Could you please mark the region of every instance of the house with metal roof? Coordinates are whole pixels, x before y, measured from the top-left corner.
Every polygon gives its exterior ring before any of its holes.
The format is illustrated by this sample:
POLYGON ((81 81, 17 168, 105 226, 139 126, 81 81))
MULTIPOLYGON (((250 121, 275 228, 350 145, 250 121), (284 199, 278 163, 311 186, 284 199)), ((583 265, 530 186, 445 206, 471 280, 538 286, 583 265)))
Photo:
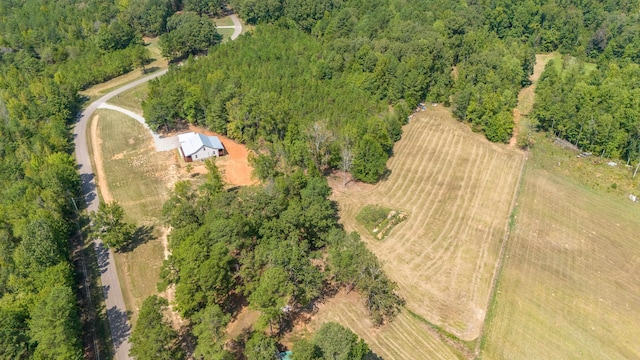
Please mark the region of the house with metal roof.
POLYGON ((180 153, 186 162, 198 161, 202 161, 210 157, 214 156, 216 157, 225 155, 225 150, 223 145, 217 136, 208 136, 203 134, 192 132, 178 135, 180 153))

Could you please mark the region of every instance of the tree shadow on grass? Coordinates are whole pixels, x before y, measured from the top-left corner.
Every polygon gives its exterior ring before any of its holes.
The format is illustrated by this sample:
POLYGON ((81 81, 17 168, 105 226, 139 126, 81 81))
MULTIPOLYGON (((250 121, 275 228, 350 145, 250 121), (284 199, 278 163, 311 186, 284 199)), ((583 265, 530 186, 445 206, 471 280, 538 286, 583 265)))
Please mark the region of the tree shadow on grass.
POLYGON ((153 234, 154 227, 152 226, 142 225, 144 226, 137 227, 133 234, 132 233, 131 241, 123 246, 118 251, 123 253, 127 252, 131 252, 139 246, 144 244, 153 239, 152 232, 153 234))
POLYGON ((380 182, 388 180, 393 170, 386 168, 382 175, 379 177, 378 182, 380 182))

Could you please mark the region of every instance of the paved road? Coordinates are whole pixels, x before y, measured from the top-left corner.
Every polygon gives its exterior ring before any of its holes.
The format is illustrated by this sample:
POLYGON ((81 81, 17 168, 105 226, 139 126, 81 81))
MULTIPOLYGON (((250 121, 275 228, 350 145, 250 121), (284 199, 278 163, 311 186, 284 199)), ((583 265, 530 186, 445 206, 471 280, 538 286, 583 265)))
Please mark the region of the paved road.
MULTIPOLYGON (((115 351, 115 360, 131 359, 128 354, 130 347, 129 339, 130 327, 127 322, 126 309, 113 257, 113 251, 105 248, 100 239, 96 239, 95 244, 101 276, 101 280, 105 299, 105 303, 115 351)), ((167 70, 163 70, 135 81, 105 95, 93 103, 82 112, 81 116, 74 129, 75 154, 82 183, 82 192, 89 212, 98 210, 99 200, 96 191, 95 181, 88 149, 87 125, 95 110, 111 98, 138 85, 165 74, 167 70)))
POLYGON ((235 28, 233 33, 231 36, 231 40, 235 40, 242 32, 242 25, 236 14, 234 14, 230 16, 230 17, 233 22, 235 28))
MULTIPOLYGON (((101 279, 108 319, 115 351, 115 360, 128 360, 130 347, 129 338, 131 328, 127 319, 126 310, 113 256, 113 251, 105 248, 100 239, 95 239, 95 246, 101 275, 101 279)), ((162 70, 125 85, 103 96, 91 104, 81 113, 80 117, 73 130, 75 147, 75 154, 82 183, 81 189, 89 212, 98 210, 99 198, 96 191, 95 178, 88 149, 87 128, 88 123, 93 114, 98 108, 112 106, 104 104, 110 99, 132 88, 165 74, 168 70, 162 70)), ((235 27, 231 40, 235 39, 242 33, 242 26, 236 15, 230 15, 235 27)))

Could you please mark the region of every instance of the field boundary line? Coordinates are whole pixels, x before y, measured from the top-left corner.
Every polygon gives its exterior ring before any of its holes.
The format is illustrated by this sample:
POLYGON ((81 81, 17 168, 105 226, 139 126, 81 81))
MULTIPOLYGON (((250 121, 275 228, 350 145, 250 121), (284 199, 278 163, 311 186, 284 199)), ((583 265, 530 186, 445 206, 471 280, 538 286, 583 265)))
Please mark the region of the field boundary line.
POLYGON ((408 312, 408 315, 417 321, 425 325, 426 325, 428 331, 433 333, 441 340, 447 345, 452 348, 463 356, 467 356, 471 355, 471 349, 465 345, 466 341, 463 340, 454 334, 448 331, 442 327, 436 324, 431 322, 425 318, 418 314, 405 307, 404 309, 408 312))
POLYGON ((487 312, 484 320, 481 325, 480 333, 476 341, 476 345, 474 353, 474 358, 479 359, 487 322, 490 321, 495 302, 497 287, 502 271, 506 254, 506 249, 511 233, 511 229, 515 224, 513 216, 516 206, 517 201, 520 196, 522 185, 522 180, 526 167, 528 156, 528 152, 524 151, 522 155, 522 166, 519 174, 511 204, 510 206, 509 217, 505 226, 505 234, 500 249, 498 259, 492 279, 488 301, 487 312))

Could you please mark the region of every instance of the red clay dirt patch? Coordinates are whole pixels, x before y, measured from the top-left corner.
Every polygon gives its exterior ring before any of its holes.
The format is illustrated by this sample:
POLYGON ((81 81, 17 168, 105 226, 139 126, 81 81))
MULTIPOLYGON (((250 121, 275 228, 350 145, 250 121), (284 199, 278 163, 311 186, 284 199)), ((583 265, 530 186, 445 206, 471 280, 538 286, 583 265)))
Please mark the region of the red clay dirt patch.
MULTIPOLYGON (((251 176, 253 170, 248 161, 249 151, 246 146, 235 141, 227 137, 203 128, 189 125, 188 130, 205 134, 211 136, 217 136, 223 144, 227 152, 226 156, 221 157, 216 160, 216 164, 224 175, 224 179, 228 184, 237 186, 252 185, 258 183, 251 176)), ((194 172, 202 173, 206 171, 203 164, 192 163, 194 167, 194 172)))
POLYGON ((113 201, 113 198, 109 190, 105 175, 104 167, 101 148, 102 142, 100 136, 98 127, 99 115, 95 115, 91 120, 90 135, 92 149, 94 154, 93 158, 95 167, 96 181, 97 186, 104 201, 108 203, 113 201))

